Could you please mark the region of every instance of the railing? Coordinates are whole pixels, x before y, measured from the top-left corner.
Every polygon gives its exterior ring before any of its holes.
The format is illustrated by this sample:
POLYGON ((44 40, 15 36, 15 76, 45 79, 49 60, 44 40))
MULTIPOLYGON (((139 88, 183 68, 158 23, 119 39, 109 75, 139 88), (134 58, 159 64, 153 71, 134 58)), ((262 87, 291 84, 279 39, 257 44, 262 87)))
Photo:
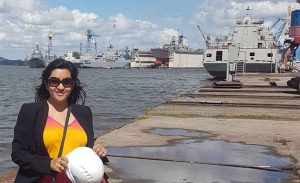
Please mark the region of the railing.
MULTIPOLYGON (((273 45, 272 43, 267 45, 266 44, 258 46, 257 44, 253 45, 255 44, 243 44, 237 45, 242 49, 278 49, 278 46, 274 43, 273 45)), ((230 44, 228 46, 228 43, 210 43, 207 49, 228 49, 230 44)))
POLYGON ((236 70, 235 75, 244 75, 245 71, 246 63, 244 62, 238 61, 240 62, 236 62, 236 70))

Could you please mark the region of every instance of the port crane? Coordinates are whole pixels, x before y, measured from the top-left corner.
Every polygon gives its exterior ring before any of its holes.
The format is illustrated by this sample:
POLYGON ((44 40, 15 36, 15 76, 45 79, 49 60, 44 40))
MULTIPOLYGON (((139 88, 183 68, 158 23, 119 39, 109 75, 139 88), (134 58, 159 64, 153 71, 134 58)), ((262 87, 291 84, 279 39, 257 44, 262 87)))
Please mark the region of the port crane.
POLYGON ((287 19, 283 18, 278 18, 276 22, 271 26, 270 31, 272 31, 276 25, 280 23, 281 21, 282 23, 274 34, 274 37, 277 42, 278 42, 281 35, 283 31, 287 24, 287 19))
POLYGON ((209 48, 209 42, 208 38, 206 38, 201 29, 199 25, 197 25, 197 27, 199 30, 206 44, 206 48, 209 48))
POLYGON ((46 57, 49 61, 50 60, 50 56, 52 49, 52 41, 53 35, 52 31, 49 31, 48 34, 48 49, 46 53, 46 57))
MULTIPOLYGON (((91 51, 92 47, 92 39, 95 37, 99 37, 101 36, 97 34, 90 29, 89 30, 88 28, 86 32, 81 32, 81 33, 82 36, 86 36, 87 40, 86 47, 86 52, 89 53, 91 51)), ((95 50, 97 50, 96 45, 96 41, 95 44, 95 50)))
MULTIPOLYGON (((288 44, 288 46, 283 53, 283 58, 285 65, 285 69, 290 71, 294 68, 291 68, 290 64, 286 64, 290 61, 292 61, 291 63, 293 66, 293 59, 289 59, 291 56, 295 54, 295 52, 300 45, 300 30, 298 20, 299 10, 293 10, 295 11, 291 12, 291 5, 289 5, 288 10, 288 19, 287 23, 289 31, 288 30, 289 36, 290 37, 283 42, 286 44, 288 44), (290 16, 294 13, 297 16, 290 16), (291 23, 294 21, 297 21, 293 24, 291 23), (291 22, 288 21, 291 20, 291 22)), ((300 93, 300 75, 296 73, 295 77, 291 78, 292 79, 287 82, 287 85, 296 89, 297 89, 298 93, 300 93)), ((298 1, 296 2, 300 4, 300 0, 296 0, 298 1)))
MULTIPOLYGON (((285 67, 285 71, 291 71, 292 68, 291 65, 292 64, 291 59, 295 52, 298 47, 299 47, 300 43, 297 27, 293 26, 291 26, 291 20, 292 16, 291 15, 292 13, 291 8, 291 4, 289 4, 287 10, 286 29, 286 35, 287 33, 289 37, 284 40, 284 48, 282 53, 283 57, 283 62, 285 67)), ((299 3, 300 3, 300 1, 296 1, 299 3)))

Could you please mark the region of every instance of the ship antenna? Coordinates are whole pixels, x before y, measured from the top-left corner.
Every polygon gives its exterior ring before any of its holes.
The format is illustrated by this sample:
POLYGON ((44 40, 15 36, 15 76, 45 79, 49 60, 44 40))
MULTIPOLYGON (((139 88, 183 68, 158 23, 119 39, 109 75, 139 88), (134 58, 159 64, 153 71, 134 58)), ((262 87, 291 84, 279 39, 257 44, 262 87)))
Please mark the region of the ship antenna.
POLYGON ((250 10, 251 10, 249 6, 245 9, 247 11, 247 15, 249 15, 250 10))
POLYGON ((52 49, 52 42, 53 34, 51 30, 48 32, 48 45, 47 58, 49 62, 50 60, 50 56, 52 49))

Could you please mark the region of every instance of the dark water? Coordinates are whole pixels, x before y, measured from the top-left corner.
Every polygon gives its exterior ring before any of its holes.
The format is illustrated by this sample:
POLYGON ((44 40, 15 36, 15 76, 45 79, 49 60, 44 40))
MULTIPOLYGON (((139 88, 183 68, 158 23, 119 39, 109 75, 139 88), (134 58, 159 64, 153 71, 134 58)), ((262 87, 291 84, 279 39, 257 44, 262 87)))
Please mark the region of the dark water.
POLYGON ((180 135, 186 137, 190 137, 190 139, 176 141, 164 146, 138 147, 133 147, 109 148, 110 154, 147 158, 149 159, 114 158, 110 157, 110 163, 115 171, 115 177, 124 180, 131 180, 128 182, 142 182, 147 183, 156 182, 166 183, 164 182, 185 183, 216 183, 221 182, 242 183, 273 183, 288 182, 293 178, 297 178, 294 174, 290 174, 286 172, 277 172, 250 168, 248 167, 270 166, 276 169, 277 167, 290 165, 292 163, 290 158, 276 155, 270 148, 264 146, 252 145, 248 145, 237 143, 233 143, 217 140, 210 140, 209 135, 201 132, 178 129, 154 129, 147 132, 154 134, 167 136, 180 135), (190 163, 150 160, 152 158, 157 158, 166 160, 186 161, 195 163, 190 163), (246 166, 249 168, 243 168, 231 166, 220 166, 220 164, 231 165, 237 165, 246 166), (194 162, 205 163, 211 163, 212 165, 198 164, 194 162))
MULTIPOLYGON (((163 102, 173 97, 186 92, 191 91, 210 82, 206 79, 210 77, 204 69, 117 69, 113 70, 109 69, 80 69, 80 79, 85 84, 85 88, 87 95, 86 104, 92 108, 94 117, 94 125, 96 133, 100 134, 107 130, 121 125, 143 113, 147 108, 158 105, 163 102)), ((26 67, 0 66, 0 131, 0 174, 2 174, 15 165, 11 161, 10 157, 11 149, 11 143, 13 136, 13 130, 19 110, 22 104, 26 102, 34 102, 34 89, 40 82, 40 76, 43 69, 33 69, 26 67)))

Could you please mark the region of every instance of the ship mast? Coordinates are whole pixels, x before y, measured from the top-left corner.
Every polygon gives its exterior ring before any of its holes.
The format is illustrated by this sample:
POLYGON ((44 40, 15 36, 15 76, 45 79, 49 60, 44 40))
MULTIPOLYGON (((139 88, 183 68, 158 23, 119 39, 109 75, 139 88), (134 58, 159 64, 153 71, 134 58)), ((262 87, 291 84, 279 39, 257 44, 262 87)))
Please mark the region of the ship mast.
POLYGON ((50 56, 52 49, 52 41, 53 35, 52 31, 49 31, 48 34, 48 49, 47 54, 47 58, 50 62, 50 56))
POLYGON ((250 9, 249 5, 245 10, 247 11, 247 15, 250 15, 250 13, 249 13, 251 9, 250 9))

